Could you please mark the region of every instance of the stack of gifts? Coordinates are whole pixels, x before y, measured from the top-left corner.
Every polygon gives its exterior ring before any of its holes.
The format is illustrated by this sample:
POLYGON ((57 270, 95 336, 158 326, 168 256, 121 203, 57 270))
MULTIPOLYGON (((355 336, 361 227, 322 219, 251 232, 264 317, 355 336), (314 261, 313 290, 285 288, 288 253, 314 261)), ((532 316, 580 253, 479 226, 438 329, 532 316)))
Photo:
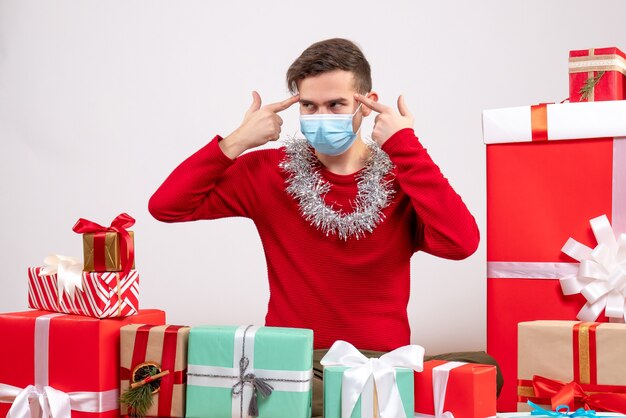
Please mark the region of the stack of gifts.
POLYGON ((165 312, 158 310, 138 310, 138 273, 133 269, 134 253, 132 233, 125 230, 135 222, 129 215, 122 214, 107 228, 81 219, 74 228, 75 232, 84 233, 84 254, 86 262, 84 269, 81 262, 71 257, 53 256, 47 258, 47 267, 28 268, 29 291, 28 302, 33 311, 0 314, 0 333, 3 342, 0 346, 0 415, 15 417, 115 417, 119 415, 119 363, 120 327, 136 323, 159 325, 165 323, 165 312))
MULTIPOLYGON (((524 356, 531 355, 529 345, 521 342, 522 328, 518 331, 518 323, 537 320, 624 321, 626 254, 626 175, 626 102, 624 93, 626 64, 623 53, 616 48, 570 52, 570 103, 541 105, 489 110, 483 111, 483 132, 487 150, 487 350, 500 364, 506 382, 497 404, 500 411, 515 410, 516 402, 544 398, 530 393, 532 377, 524 356), (516 363, 519 355, 519 370, 516 363)), ((568 364, 551 362, 545 339, 533 343, 560 372, 543 376, 551 379, 576 381, 593 392, 593 380, 585 382, 572 373, 572 355, 568 364)), ((562 337, 560 350, 572 350, 573 338, 562 337)), ((596 383, 611 386, 610 379, 596 383)), ((567 326, 571 334, 572 324, 566 321, 567 326)))

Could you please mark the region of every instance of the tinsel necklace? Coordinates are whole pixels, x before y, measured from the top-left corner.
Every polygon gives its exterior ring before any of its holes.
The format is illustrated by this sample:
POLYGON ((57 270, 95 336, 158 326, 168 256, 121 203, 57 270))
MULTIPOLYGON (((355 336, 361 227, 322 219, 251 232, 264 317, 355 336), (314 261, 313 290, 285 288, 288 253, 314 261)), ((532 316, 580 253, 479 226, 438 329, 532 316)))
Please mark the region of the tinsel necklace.
POLYGON ((291 137, 285 141, 286 155, 280 166, 288 174, 286 191, 299 202, 300 211, 305 220, 328 236, 337 234, 340 239, 347 240, 352 237, 358 239, 364 237, 366 233, 371 233, 384 218, 382 210, 389 205, 394 193, 392 181, 384 178, 392 171, 393 165, 387 154, 376 144, 372 141, 365 141, 371 153, 366 161, 364 168, 356 175, 357 185, 357 193, 354 203, 354 210, 350 213, 345 213, 341 210, 335 210, 332 205, 326 205, 323 196, 330 191, 331 185, 321 177, 321 165, 305 138, 291 137))

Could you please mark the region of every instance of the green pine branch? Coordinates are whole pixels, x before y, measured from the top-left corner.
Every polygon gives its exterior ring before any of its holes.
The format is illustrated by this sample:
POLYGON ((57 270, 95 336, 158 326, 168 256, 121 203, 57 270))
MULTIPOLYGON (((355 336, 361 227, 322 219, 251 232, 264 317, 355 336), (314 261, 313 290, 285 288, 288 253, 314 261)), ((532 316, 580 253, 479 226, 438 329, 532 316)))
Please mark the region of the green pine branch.
POLYGON ((593 92, 595 87, 603 75, 604 75, 605 71, 599 71, 595 77, 589 78, 586 81, 579 91, 579 93, 581 96, 581 101, 587 101, 593 92))

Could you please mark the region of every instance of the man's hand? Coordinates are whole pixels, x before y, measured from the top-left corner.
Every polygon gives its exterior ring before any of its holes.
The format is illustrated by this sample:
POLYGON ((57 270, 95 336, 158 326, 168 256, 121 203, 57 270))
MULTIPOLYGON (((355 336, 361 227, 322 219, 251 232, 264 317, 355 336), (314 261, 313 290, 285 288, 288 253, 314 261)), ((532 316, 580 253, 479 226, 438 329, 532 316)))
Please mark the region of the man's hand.
POLYGON ((414 123, 414 118, 407 108, 402 95, 400 95, 397 102, 398 112, 392 108, 379 103, 359 94, 354 94, 355 99, 370 109, 379 113, 375 119, 375 124, 372 133, 372 139, 381 146, 394 134, 400 130, 406 128, 412 128, 414 123))
POLYGON ((225 154, 232 159, 249 149, 263 145, 270 141, 275 141, 279 138, 283 121, 278 113, 288 108, 295 103, 299 101, 299 95, 293 96, 283 101, 263 106, 261 106, 261 97, 256 91, 252 91, 253 102, 245 115, 241 125, 232 133, 220 142, 220 147, 225 154))

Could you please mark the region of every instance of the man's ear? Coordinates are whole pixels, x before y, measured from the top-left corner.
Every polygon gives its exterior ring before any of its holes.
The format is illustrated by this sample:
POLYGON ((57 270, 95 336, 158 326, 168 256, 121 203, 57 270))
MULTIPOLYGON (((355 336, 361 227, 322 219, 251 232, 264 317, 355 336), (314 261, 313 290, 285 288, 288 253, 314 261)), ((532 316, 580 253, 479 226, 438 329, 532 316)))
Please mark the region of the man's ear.
MULTIPOLYGON (((379 98, 377 93, 373 90, 364 96, 375 102, 378 102, 379 98)), ((361 106, 361 107, 363 114, 364 117, 369 116, 371 113, 372 111, 373 110, 364 105, 361 106)))

